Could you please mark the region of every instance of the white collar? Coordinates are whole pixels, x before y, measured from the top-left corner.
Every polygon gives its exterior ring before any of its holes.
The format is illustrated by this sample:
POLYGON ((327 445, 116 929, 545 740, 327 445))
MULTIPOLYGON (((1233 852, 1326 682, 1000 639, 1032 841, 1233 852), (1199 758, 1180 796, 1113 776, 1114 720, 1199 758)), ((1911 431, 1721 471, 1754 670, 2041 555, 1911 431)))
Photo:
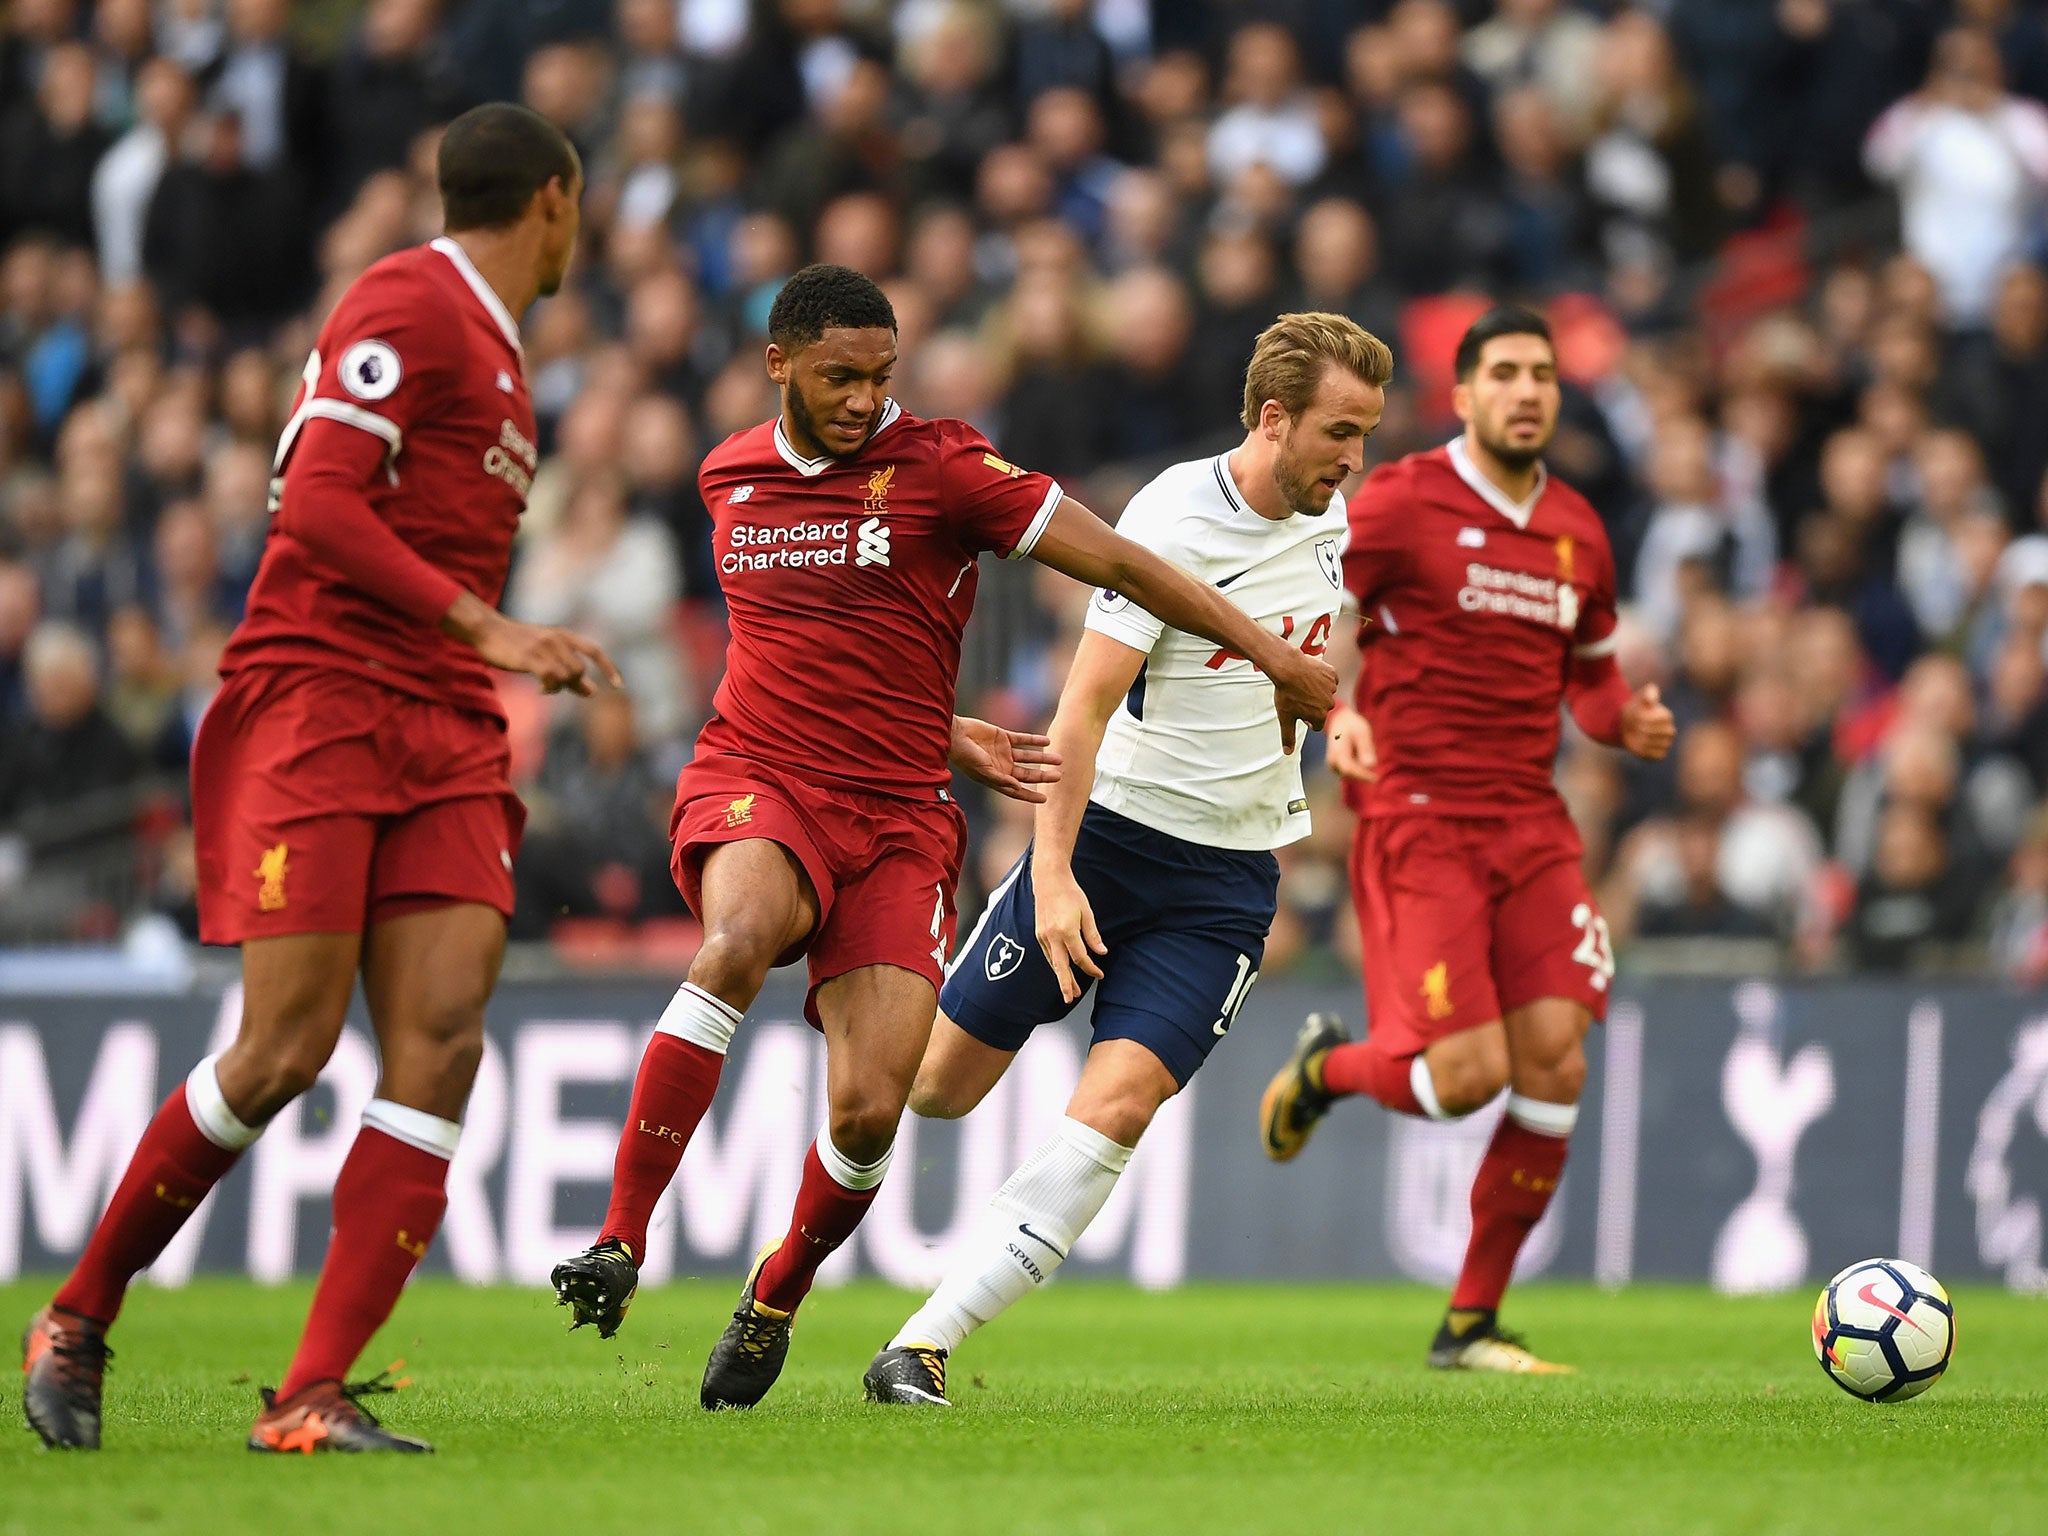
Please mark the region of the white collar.
POLYGON ((1547 486, 1547 467, 1539 462, 1536 484, 1525 502, 1517 503, 1481 472, 1471 458, 1461 435, 1448 443, 1448 454, 1453 467, 1461 479, 1490 506, 1522 530, 1526 530, 1547 486))
POLYGON ((453 239, 444 235, 430 242, 432 248, 450 260, 471 290, 488 311, 515 352, 523 358, 523 348, 517 323, 495 291, 477 270, 464 249, 453 239))
MULTIPOLYGON (((786 436, 779 412, 775 421, 773 436, 775 448, 784 460, 806 477, 815 477, 841 461, 828 454, 814 459, 804 457, 796 451, 786 436)), ((892 398, 886 398, 882 410, 881 419, 869 441, 888 428, 902 413, 902 407, 892 398)))

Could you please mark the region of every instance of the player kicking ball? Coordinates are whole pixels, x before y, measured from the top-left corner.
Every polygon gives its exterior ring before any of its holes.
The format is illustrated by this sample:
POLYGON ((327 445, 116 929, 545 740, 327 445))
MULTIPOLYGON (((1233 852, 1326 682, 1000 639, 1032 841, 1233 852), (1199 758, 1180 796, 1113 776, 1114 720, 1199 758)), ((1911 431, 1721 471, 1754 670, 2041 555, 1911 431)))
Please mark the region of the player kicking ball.
POLYGON ((437 157, 447 236, 377 262, 348 289, 323 327, 277 451, 275 513, 246 614, 222 658, 223 686, 200 724, 191 770, 202 938, 242 946, 243 1016, 233 1045, 199 1063, 152 1119, 74 1271, 26 1331, 24 1409, 49 1447, 97 1449, 108 1336, 132 1277, 151 1264, 276 1113, 313 1084, 335 1047, 359 970, 380 1052, 380 1081, 334 1187, 332 1238, 299 1347, 276 1392, 267 1391, 247 1444, 254 1451, 429 1451, 428 1444, 384 1430, 358 1401, 384 1384, 344 1385, 345 1374, 390 1312, 443 1217, 447 1169, 483 1044, 483 1012, 502 958, 523 812, 510 787, 506 728, 488 669, 528 672, 549 689, 590 693, 592 668, 619 682, 601 649, 566 632, 513 623, 495 611, 535 461, 535 428, 515 316, 561 282, 577 236, 582 170, 567 138, 523 107, 491 103, 449 125, 437 157))
POLYGON ((1601 521, 1583 498, 1547 474, 1542 457, 1556 429, 1560 402, 1554 347, 1543 319, 1505 307, 1483 315, 1458 344, 1454 404, 1466 430, 1449 445, 1379 468, 1350 500, 1345 579, 1363 617, 1357 709, 1332 713, 1329 757, 1358 816, 1349 864, 1363 947, 1370 1032, 1354 1043, 1334 1017, 1314 1014, 1261 1102, 1262 1139, 1271 1158, 1291 1160, 1336 1098, 1363 1094, 1403 1114, 1447 1120, 1474 1112, 1507 1088, 1507 1107, 1472 1186, 1470 1247, 1428 1362, 1438 1368, 1512 1372, 1559 1372, 1498 1326, 1498 1310, 1518 1252, 1558 1188, 1585 1074, 1584 1034, 1604 1012, 1614 967, 1606 930, 1580 867, 1581 843, 1551 780, 1563 703, 1590 737, 1653 761, 1669 751, 1675 728, 1653 685, 1631 694, 1616 664, 1614 564, 1601 521))
POLYGON ((825 1034, 829 1115, 806 1157, 788 1233, 760 1253, 706 1368, 699 1397, 706 1408, 753 1406, 784 1366, 792 1320, 822 1262, 853 1233, 886 1173, 897 1125, 933 1025, 965 838, 964 819, 948 793, 949 756, 1035 799, 1014 739, 952 715, 962 630, 973 605, 980 553, 1029 556, 1258 661, 1268 677, 1266 731, 1293 745, 1294 721, 1318 724, 1334 694, 1335 672, 1166 560, 1117 534, 1048 478, 1007 463, 966 423, 914 418, 887 396, 897 352, 894 314, 879 287, 849 268, 816 264, 793 275, 771 306, 766 364, 783 397, 779 416, 714 448, 699 473, 732 626, 727 673, 679 786, 672 824, 675 879, 706 930, 702 947, 643 1055, 616 1161, 611 1204, 597 1245, 553 1270, 558 1298, 609 1337, 633 1297, 651 1215, 712 1099, 729 1041, 772 966, 808 958, 807 1016, 825 1034))
MULTIPOLYGON (((1064 772, 1037 813, 1034 842, 1001 883, 947 976, 938 1020, 909 1101, 919 1115, 959 1118, 984 1100, 1037 1026, 1065 1016, 1094 984, 1093 1045, 1063 1121, 1001 1187, 961 1260, 868 1367, 866 1397, 882 1403, 944 1405, 947 1358, 969 1335, 1050 1277, 1104 1204, 1160 1106, 1185 1086, 1229 1028, 1256 978, 1275 909, 1279 869, 1273 851, 1311 830, 1299 766, 1273 739, 1260 669, 1232 650, 1165 625, 1118 590, 1097 590, 1050 732, 1064 772)), ((1324 652, 1341 607, 1342 481, 1363 469, 1364 441, 1380 420, 1393 362, 1386 346, 1342 315, 1286 314, 1260 335, 1246 375, 1243 442, 1229 453, 1170 467, 1133 497, 1118 526, 1129 538, 1217 584, 1267 633, 1313 656, 1324 652)))

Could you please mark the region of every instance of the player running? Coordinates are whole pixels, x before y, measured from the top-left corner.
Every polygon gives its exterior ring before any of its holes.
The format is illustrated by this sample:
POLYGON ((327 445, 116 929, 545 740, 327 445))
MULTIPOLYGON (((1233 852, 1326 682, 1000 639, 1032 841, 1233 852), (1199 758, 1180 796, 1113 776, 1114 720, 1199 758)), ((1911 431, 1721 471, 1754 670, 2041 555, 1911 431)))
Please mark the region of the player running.
MULTIPOLYGON (((1276 904, 1279 848, 1311 830, 1299 765, 1273 742, 1260 672, 1240 655, 1173 629, 1108 588, 1096 592, 1050 734, 1064 774, 1037 813, 1035 841, 1003 880, 947 975, 938 1019, 909 1100, 919 1114, 954 1119, 979 1105, 1037 1026, 1068 1014, 1094 979, 1093 1044, 1064 1120, 999 1189, 973 1240, 939 1287, 871 1363, 863 1384, 871 1401, 945 1406, 946 1360, 965 1338, 1049 1277, 1103 1205, 1160 1105, 1185 1086, 1234 1020, 1256 978, 1276 904)), ((1379 423, 1393 358, 1384 344, 1339 314, 1285 314, 1259 337, 1246 375, 1243 442, 1227 454, 1172 466, 1132 498, 1118 529, 1155 552, 1212 581, 1257 621, 1314 656, 1325 650, 1342 603, 1343 481, 1363 469, 1365 438, 1379 423)))
POLYGON ((1472 325, 1457 349, 1455 407, 1466 428, 1450 445, 1379 468, 1350 500, 1346 584, 1363 616, 1357 709, 1332 712, 1329 757, 1357 814, 1350 873, 1363 940, 1369 1036, 1354 1044, 1334 1016, 1314 1014, 1260 1105, 1264 1146, 1277 1161, 1293 1158, 1335 1098, 1362 1093, 1401 1113, 1446 1120, 1474 1112, 1508 1088, 1507 1108, 1473 1183, 1471 1240, 1447 1315, 1429 1352, 1432 1367, 1511 1372, 1559 1372, 1498 1327, 1497 1312, 1517 1254, 1558 1187, 1585 1073, 1582 1039, 1604 1010, 1614 966, 1606 931, 1580 867, 1581 843, 1551 780, 1563 702, 1590 737, 1654 761, 1669 751, 1675 727, 1653 684, 1632 695, 1615 662, 1614 563, 1600 519, 1580 495, 1548 476, 1541 458, 1556 428, 1560 402, 1554 347, 1544 320, 1521 309, 1497 308, 1472 325))
POLYGON ((524 815, 510 787, 506 728, 488 669, 528 672, 548 688, 591 692, 590 670, 619 679, 601 649, 566 632, 514 623, 495 611, 535 462, 535 430, 515 316, 561 283, 578 231, 582 170, 567 138, 523 107, 490 103, 449 125, 437 156, 447 235, 376 263, 348 289, 323 327, 277 451, 275 513, 246 615, 222 659, 223 687, 202 720, 191 765, 202 938, 242 946, 244 1009, 235 1043, 199 1064, 153 1118, 74 1271, 24 1335, 28 1421, 51 1447, 98 1448, 107 1336, 131 1279, 152 1262, 275 1114, 312 1085, 332 1053, 360 969, 381 1057, 380 1083, 334 1186, 332 1239, 298 1350, 276 1392, 267 1391, 247 1444, 254 1451, 429 1451, 427 1444, 383 1430, 357 1399, 386 1385, 342 1383, 435 1235, 513 902, 511 863, 524 815))
MULTIPOLYGON (((906 1096, 929 1037, 954 923, 953 893, 965 844, 965 821, 946 789, 960 638, 975 596, 979 553, 1029 556, 1253 659, 1271 681, 1282 741, 1292 750, 1295 720, 1318 724, 1334 695, 1335 672, 1155 554, 1119 536, 1048 478, 1008 464, 966 423, 912 417, 886 393, 896 358, 895 314, 876 285, 847 268, 817 264, 789 279, 770 310, 767 366, 783 397, 779 417, 725 441, 699 471, 732 624, 727 673, 680 785, 672 823, 675 878, 706 930, 703 946, 651 1039, 636 1079, 600 1241, 553 1271, 558 1298, 610 1337, 633 1297, 649 1221, 714 1093, 729 1040, 774 965, 809 957, 808 1017, 826 1036, 829 1119, 807 1153, 789 1232, 760 1253, 705 1371, 700 1397, 706 1408, 753 1406, 780 1375, 793 1317, 822 1261, 854 1232, 884 1176, 906 1096)), ((986 727, 983 751, 1010 758, 1009 740, 986 727)))

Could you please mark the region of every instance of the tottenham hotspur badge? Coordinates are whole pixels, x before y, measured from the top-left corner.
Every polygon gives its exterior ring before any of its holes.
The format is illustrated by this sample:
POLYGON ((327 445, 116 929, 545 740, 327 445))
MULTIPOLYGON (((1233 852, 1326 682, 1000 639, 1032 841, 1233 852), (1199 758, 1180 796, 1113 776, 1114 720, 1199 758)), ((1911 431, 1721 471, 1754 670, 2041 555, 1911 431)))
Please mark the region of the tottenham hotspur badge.
POLYGON ((1334 538, 1319 538, 1315 544, 1317 558, 1323 572, 1333 588, 1341 587, 1341 571, 1338 550, 1338 540, 1334 538))
POLYGON ((992 982, 1001 980, 1013 973, 1024 959, 1025 951, 1021 944, 999 931, 991 939, 985 958, 984 967, 986 978, 992 982))

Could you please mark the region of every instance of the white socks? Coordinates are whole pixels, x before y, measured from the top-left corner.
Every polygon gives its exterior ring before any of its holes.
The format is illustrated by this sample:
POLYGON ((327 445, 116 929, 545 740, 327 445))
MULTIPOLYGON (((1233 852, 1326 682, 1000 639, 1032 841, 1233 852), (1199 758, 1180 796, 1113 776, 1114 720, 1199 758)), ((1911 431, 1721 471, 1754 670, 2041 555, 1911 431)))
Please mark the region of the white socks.
POLYGON ((262 1127, 252 1127, 243 1122, 228 1105, 219 1086, 216 1068, 219 1056, 215 1054, 202 1059, 188 1076, 185 1088, 187 1108, 198 1128, 205 1137, 224 1150, 239 1151, 248 1147, 261 1135, 262 1127))
POLYGON ((1557 1104, 1533 1099, 1511 1091, 1507 1098, 1506 1114, 1529 1131, 1562 1139, 1571 1136, 1578 1117, 1578 1104, 1557 1104))
POLYGON ((897 1333, 890 1347, 919 1344, 952 1351, 971 1333, 1050 1277, 1106 1201, 1133 1152, 1072 1118, 1063 1118, 1054 1134, 1021 1165, 991 1200, 989 1211, 957 1263, 928 1300, 897 1333))
POLYGON ((814 1144, 820 1163, 827 1175, 843 1188, 857 1192, 873 1189, 883 1181, 893 1157, 893 1142, 873 1164, 859 1164, 849 1160, 832 1142, 829 1123, 819 1131, 814 1144))
POLYGON ((677 991, 656 1025, 656 1031, 674 1036, 721 1056, 725 1055, 743 1015, 715 996, 687 981, 677 991))
POLYGON ((387 1099, 373 1098, 365 1108, 360 1123, 366 1128, 374 1128, 421 1151, 452 1161, 460 1139, 460 1124, 387 1099))

